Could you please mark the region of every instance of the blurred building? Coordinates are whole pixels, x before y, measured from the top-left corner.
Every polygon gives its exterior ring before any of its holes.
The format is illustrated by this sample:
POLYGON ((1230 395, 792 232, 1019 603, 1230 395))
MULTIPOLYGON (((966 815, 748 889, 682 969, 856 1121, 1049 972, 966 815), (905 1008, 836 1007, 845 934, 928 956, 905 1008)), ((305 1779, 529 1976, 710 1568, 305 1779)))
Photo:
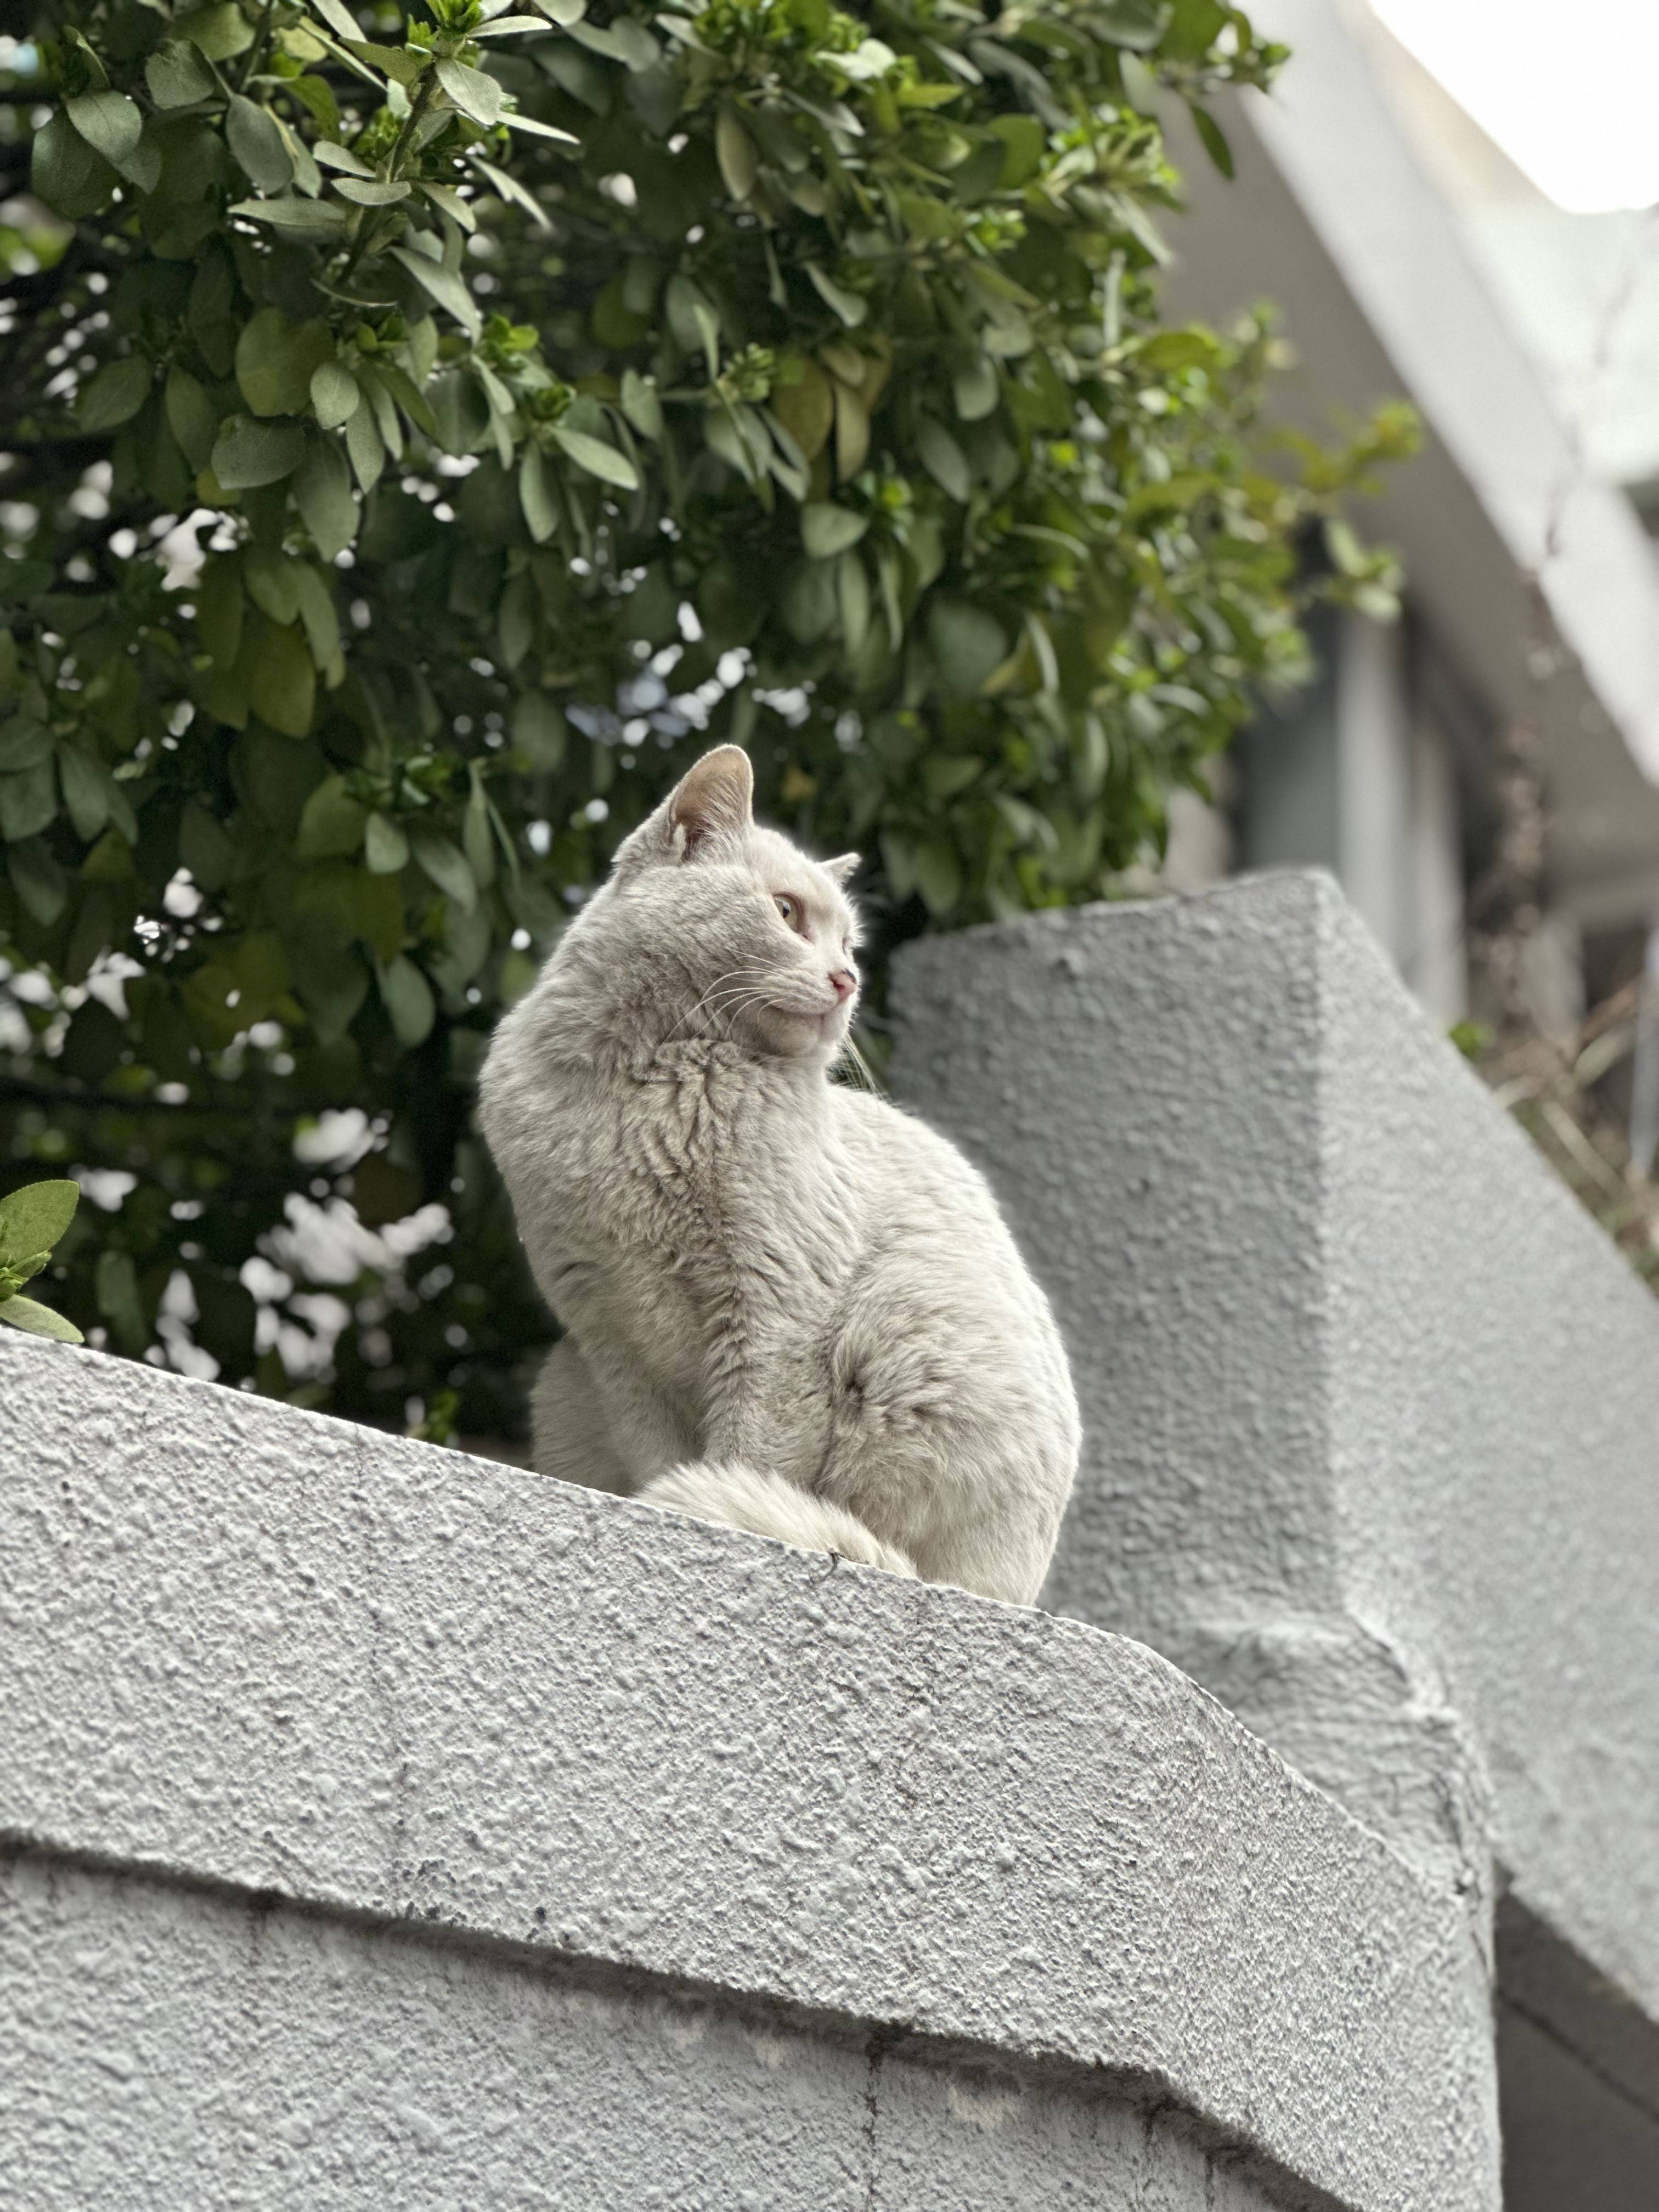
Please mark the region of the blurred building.
POLYGON ((1640 970, 1650 923, 1659 916, 1659 555, 1644 522, 1659 500, 1659 220, 1644 216, 1569 216, 1551 204, 1376 21, 1362 0, 1269 0, 1255 16, 1294 52, 1274 96, 1238 100, 1224 115, 1238 175, 1224 182, 1194 143, 1182 152, 1193 216, 1171 228, 1177 254, 1167 289, 1172 309, 1213 320, 1263 297, 1279 305, 1298 361, 1279 404, 1310 432, 1401 394, 1421 411, 1425 449, 1357 519, 1405 556, 1407 617, 1393 629, 1348 615, 1316 623, 1323 675, 1313 690, 1249 733, 1232 765, 1217 820, 1190 806, 1176 823, 1168 876, 1182 888, 1230 871, 1294 862, 1329 866, 1430 1012, 1449 1024, 1468 1011, 1467 896, 1490 864, 1498 826, 1493 766, 1506 732, 1532 732, 1540 754, 1547 805, 1547 924, 1532 953, 1528 994, 1545 1027, 1571 1024, 1584 1001, 1640 970))

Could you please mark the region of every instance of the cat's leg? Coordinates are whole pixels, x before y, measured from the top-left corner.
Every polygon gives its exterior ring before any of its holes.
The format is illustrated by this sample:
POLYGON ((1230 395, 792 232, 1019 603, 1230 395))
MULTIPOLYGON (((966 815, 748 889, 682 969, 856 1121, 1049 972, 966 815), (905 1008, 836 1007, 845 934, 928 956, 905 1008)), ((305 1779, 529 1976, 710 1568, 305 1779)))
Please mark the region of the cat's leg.
POLYGON ((605 1406, 574 1336, 567 1334, 553 1347, 542 1365, 532 1393, 533 1463, 538 1471, 558 1479, 620 1495, 629 1495, 635 1486, 613 1442, 605 1406))
POLYGON ((906 1553, 880 1539, 852 1513, 813 1497, 777 1474, 734 1462, 701 1462, 684 1464, 648 1483, 638 1494, 640 1502, 705 1521, 735 1527, 805 1549, 823 1552, 899 1575, 915 1577, 917 1569, 906 1553))

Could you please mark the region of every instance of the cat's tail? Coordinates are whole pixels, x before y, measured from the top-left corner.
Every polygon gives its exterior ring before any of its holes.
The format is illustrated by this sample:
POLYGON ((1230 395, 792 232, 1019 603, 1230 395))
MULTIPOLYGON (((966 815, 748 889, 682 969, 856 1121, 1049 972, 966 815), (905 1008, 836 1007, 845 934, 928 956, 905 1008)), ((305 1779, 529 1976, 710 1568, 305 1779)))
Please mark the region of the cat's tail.
POLYGON ((915 1577, 918 1568, 905 1553, 878 1538, 862 1522, 843 1509, 815 1498, 775 1474, 738 1463, 703 1462, 683 1464, 650 1483, 636 1494, 639 1502, 704 1521, 733 1526, 802 1548, 830 1553, 896 1574, 915 1577))

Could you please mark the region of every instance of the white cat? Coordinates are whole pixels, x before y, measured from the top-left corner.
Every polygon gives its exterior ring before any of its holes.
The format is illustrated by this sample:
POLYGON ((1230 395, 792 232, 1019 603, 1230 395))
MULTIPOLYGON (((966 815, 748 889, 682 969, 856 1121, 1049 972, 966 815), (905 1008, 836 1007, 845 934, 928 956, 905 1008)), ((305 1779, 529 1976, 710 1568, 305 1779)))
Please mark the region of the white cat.
POLYGON ((885 1568, 1029 1605, 1042 1586, 1079 1456, 1079 1423, 1065 1353, 1046 1300, 1025 1268, 982 1178, 947 1142, 889 1103, 830 1081, 856 1006, 855 915, 842 888, 857 856, 819 864, 752 818, 750 764, 736 746, 709 751, 618 851, 611 877, 568 928, 533 989, 502 1020, 481 1078, 481 1120, 509 1188, 535 1277, 568 1332, 549 1356, 535 1390, 535 1462, 544 1473, 885 1568))

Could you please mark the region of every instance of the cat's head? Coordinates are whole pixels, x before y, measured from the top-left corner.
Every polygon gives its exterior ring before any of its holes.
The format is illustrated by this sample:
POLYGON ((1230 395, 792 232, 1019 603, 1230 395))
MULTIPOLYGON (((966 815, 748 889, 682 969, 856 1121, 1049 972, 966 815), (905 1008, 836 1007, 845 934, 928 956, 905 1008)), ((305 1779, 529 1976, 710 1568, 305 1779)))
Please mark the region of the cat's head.
POLYGON ((757 824, 752 812, 753 778, 748 757, 738 747, 722 744, 700 758, 657 809, 618 848, 610 885, 612 921, 624 929, 629 961, 645 965, 653 995, 673 1018, 666 1035, 732 1040, 767 1056, 830 1061, 844 1048, 858 999, 857 915, 843 888, 859 862, 856 854, 819 863, 778 832, 757 824))

